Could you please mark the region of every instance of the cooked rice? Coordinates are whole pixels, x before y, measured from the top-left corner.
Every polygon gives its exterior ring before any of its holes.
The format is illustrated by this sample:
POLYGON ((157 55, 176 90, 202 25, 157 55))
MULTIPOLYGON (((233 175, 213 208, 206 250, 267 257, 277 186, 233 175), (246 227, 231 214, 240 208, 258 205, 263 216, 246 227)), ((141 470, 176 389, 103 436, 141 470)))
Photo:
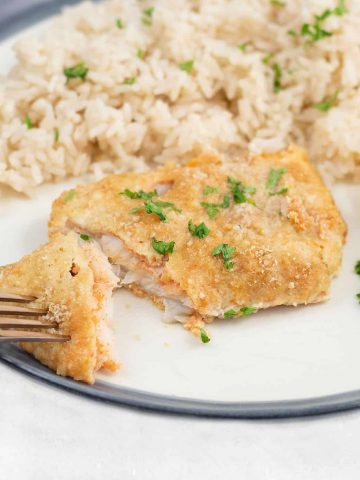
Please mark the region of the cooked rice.
POLYGON ((306 37, 288 35, 290 28, 299 32, 304 23, 313 23, 315 15, 338 4, 337 0, 288 0, 283 8, 267 0, 156 0, 150 3, 136 0, 112 0, 100 4, 84 3, 68 9, 53 21, 47 33, 39 39, 34 36, 22 40, 16 45, 17 65, 0 84, 0 182, 25 192, 44 182, 93 171, 99 176, 107 172, 146 168, 153 163, 186 159, 203 149, 235 154, 247 149, 253 152, 278 150, 292 141, 306 146, 312 158, 326 174, 335 179, 360 178, 360 1, 346 0, 347 13, 341 16, 332 15, 323 22, 324 28, 334 34, 306 46, 306 37), (67 83, 62 69, 83 61, 90 70, 85 81, 75 79, 67 83), (336 103, 327 113, 313 107, 331 96, 338 92, 336 103), (282 71, 281 90, 274 93, 274 64, 279 65, 282 71), (194 60, 193 69, 189 73, 179 68, 179 63, 194 60), (28 129, 23 121, 27 114, 34 128, 28 129), (154 6, 152 17, 144 15, 143 10, 154 6), (266 64, 262 59, 270 52, 275 55, 266 64), (129 86, 123 81, 136 76, 136 82, 129 86), (116 19, 121 19, 124 28, 117 28, 116 19), (143 59, 136 56, 139 49, 145 54, 143 59), (55 140, 54 129, 58 129, 59 139, 55 140), (238 47, 247 41, 245 51, 238 47), (144 16, 151 25, 143 24, 144 16))

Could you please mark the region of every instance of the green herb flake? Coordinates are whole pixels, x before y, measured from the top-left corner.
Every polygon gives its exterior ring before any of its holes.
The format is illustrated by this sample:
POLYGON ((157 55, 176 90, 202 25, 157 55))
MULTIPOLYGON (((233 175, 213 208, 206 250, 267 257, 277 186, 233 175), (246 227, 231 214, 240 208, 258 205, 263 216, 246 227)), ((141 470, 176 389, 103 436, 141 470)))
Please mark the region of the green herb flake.
POLYGON ((56 128, 54 128, 54 141, 57 142, 58 142, 59 138, 59 130, 56 126, 56 128))
POLYGON ((355 273, 358 275, 360 275, 360 260, 356 262, 355 267, 355 273))
POLYGON ((246 49, 249 44, 249 42, 246 42, 239 44, 238 47, 242 52, 245 52, 246 49))
POLYGON ((288 188, 285 187, 278 191, 274 192, 270 192, 269 194, 270 196, 283 195, 287 193, 288 192, 288 188))
POLYGON ((64 68, 63 72, 64 74, 67 78, 67 83, 72 79, 79 78, 83 80, 84 81, 88 73, 89 69, 86 67, 84 62, 82 62, 77 64, 70 67, 64 68))
POLYGON ((145 202, 144 206, 145 208, 145 212, 148 214, 154 214, 158 216, 161 222, 167 223, 168 219, 164 211, 163 210, 164 208, 168 208, 172 210, 177 212, 181 212, 181 210, 176 207, 173 203, 161 201, 154 201, 150 200, 145 202))
POLYGON ((360 293, 359 293, 357 294, 356 295, 357 300, 358 299, 360 305, 360 293))
POLYGON ((286 172, 287 174, 287 169, 285 168, 279 168, 277 169, 271 169, 269 173, 267 181, 266 186, 267 189, 272 190, 276 188, 282 177, 286 172))
POLYGON ((147 26, 151 26, 152 24, 152 19, 154 11, 154 7, 151 7, 144 10, 143 9, 142 23, 147 26))
POLYGON ((201 328, 199 329, 201 341, 205 344, 210 342, 210 338, 207 333, 203 328, 201 328))
POLYGON ((204 195, 208 195, 214 193, 219 193, 219 189, 216 187, 210 186, 208 185, 204 187, 203 193, 204 195))
POLYGON ((265 63, 263 64, 268 65, 270 61, 275 55, 274 53, 269 53, 262 58, 262 63, 265 63))
POLYGON ((291 36, 296 37, 297 35, 297 31, 296 33, 295 29, 291 29, 287 31, 287 34, 291 36))
POLYGON ((152 242, 152 246, 154 250, 158 253, 162 255, 166 255, 172 253, 173 253, 175 245, 174 241, 167 242, 159 240, 156 240, 156 238, 153 238, 152 242))
POLYGON ((271 5, 278 7, 284 7, 286 6, 286 2, 279 0, 270 0, 271 5))
POLYGON ((189 60, 179 64, 179 68, 184 71, 188 73, 191 73, 192 70, 194 65, 194 60, 189 60))
POLYGON ((132 85, 136 83, 136 77, 127 77, 129 78, 125 78, 125 80, 123 82, 124 85, 132 85))
POLYGON ((124 25, 122 20, 118 18, 116 21, 116 24, 117 28, 122 29, 124 28, 124 25))
POLYGON ((124 195, 131 199, 139 199, 148 200, 152 198, 157 196, 157 192, 156 190, 148 192, 144 192, 143 190, 136 191, 132 191, 128 189, 123 190, 125 191, 120 192, 120 195, 124 195))
POLYGON ((203 222, 198 225, 195 225, 191 219, 188 223, 188 228, 193 237, 197 237, 200 239, 202 239, 208 236, 210 232, 209 228, 206 226, 204 222, 203 222))
POLYGON ((348 13, 348 9, 347 9, 345 4, 345 0, 339 0, 339 2, 338 4, 333 11, 334 14, 338 16, 341 16, 347 13, 348 13))
POLYGON ((337 6, 333 9, 326 9, 321 15, 316 15, 313 24, 305 23, 303 24, 300 30, 300 35, 307 37, 309 38, 306 43, 310 44, 318 41, 324 38, 329 37, 333 35, 333 33, 326 30, 322 27, 322 23, 328 18, 333 15, 340 16, 349 13, 344 0, 339 0, 337 6))
POLYGON ((249 203, 255 205, 255 204, 254 200, 248 197, 247 197, 246 193, 254 194, 256 192, 256 188, 252 187, 245 186, 239 181, 231 177, 228 177, 227 181, 230 189, 233 195, 234 202, 237 204, 245 203, 249 203))
POLYGON ((335 104, 336 103, 339 92, 337 90, 334 94, 327 98, 324 102, 316 103, 313 106, 313 107, 322 112, 326 112, 332 108, 335 104))
POLYGON ((240 309, 240 311, 241 315, 245 317, 246 317, 257 312, 257 308, 252 306, 245 306, 240 309))
POLYGON ((64 202, 66 202, 66 203, 74 198, 77 193, 76 190, 73 189, 71 190, 66 194, 64 198, 64 202))
POLYGON ((201 205, 206 208, 207 213, 210 219, 214 219, 216 217, 220 210, 220 206, 217 204, 205 202, 201 202, 201 205))
POLYGON ((33 128, 32 120, 31 119, 28 113, 27 113, 25 117, 24 122, 26 126, 29 130, 33 128))
POLYGON ((230 197, 227 195, 225 195, 222 203, 216 203, 200 202, 201 206, 205 207, 208 215, 210 219, 212 219, 216 217, 220 210, 221 209, 229 208, 230 204, 230 197))
POLYGON ((279 64, 275 63, 272 67, 274 75, 273 82, 273 91, 274 93, 278 93, 280 91, 282 87, 281 82, 282 76, 282 72, 281 68, 279 64))
POLYGON ((221 255, 223 259, 224 264, 227 270, 230 270, 234 267, 234 263, 230 260, 236 250, 235 248, 223 243, 224 244, 219 244, 212 252, 212 256, 214 256, 221 255))
POLYGON ((144 10, 143 11, 143 15, 148 17, 151 18, 152 18, 154 11, 154 7, 150 7, 144 10))
POLYGON ((91 236, 87 234, 80 234, 80 238, 85 241, 89 241, 91 240, 91 236))
POLYGON ((164 201, 160 201, 161 200, 153 202, 158 206, 162 208, 169 208, 174 211, 180 213, 182 210, 176 207, 174 203, 164 201))
POLYGON ((137 52, 136 54, 137 58, 142 59, 140 60, 144 59, 145 54, 143 50, 139 48, 138 50, 137 48, 137 52))
POLYGON ((148 214, 154 214, 158 216, 160 220, 160 221, 165 223, 168 222, 168 219, 162 208, 155 203, 151 201, 147 201, 145 204, 145 212, 148 214))
POLYGON ((303 24, 300 32, 302 36, 308 36, 309 38, 309 42, 312 43, 320 40, 327 37, 332 36, 332 32, 322 29, 318 19, 317 19, 313 25, 309 24, 303 24))
POLYGON ((255 307, 249 306, 245 306, 240 309, 241 310, 235 311, 237 310, 231 309, 229 310, 224 312, 224 318, 232 318, 238 316, 242 316, 246 317, 257 312, 257 308, 255 307))

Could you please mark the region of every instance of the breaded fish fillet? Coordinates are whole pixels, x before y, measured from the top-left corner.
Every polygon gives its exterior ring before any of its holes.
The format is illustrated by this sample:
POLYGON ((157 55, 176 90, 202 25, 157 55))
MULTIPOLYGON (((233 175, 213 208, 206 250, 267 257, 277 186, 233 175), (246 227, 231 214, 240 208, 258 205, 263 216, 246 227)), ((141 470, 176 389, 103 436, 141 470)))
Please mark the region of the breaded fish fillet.
POLYGON ((118 366, 111 352, 107 310, 110 296, 118 280, 113 273, 105 255, 92 243, 81 241, 76 233, 70 233, 66 236, 62 235, 55 236, 51 241, 16 263, 0 268, 0 291, 36 296, 38 300, 33 304, 49 308, 48 318, 57 321, 60 325, 57 332, 72 336, 68 343, 23 343, 21 347, 59 374, 89 383, 95 383, 95 372, 101 368, 114 371, 118 366))
POLYGON ((224 163, 214 156, 203 156, 193 160, 183 167, 169 165, 150 172, 112 175, 96 183, 78 187, 61 195, 54 203, 49 228, 51 236, 71 230, 90 235, 92 240, 99 244, 112 263, 117 265, 122 283, 141 293, 148 295, 165 308, 167 318, 187 322, 190 317, 210 321, 215 317, 231 317, 278 305, 294 305, 320 302, 327 298, 331 280, 339 268, 347 228, 329 192, 303 150, 293 147, 275 154, 265 154, 224 163))

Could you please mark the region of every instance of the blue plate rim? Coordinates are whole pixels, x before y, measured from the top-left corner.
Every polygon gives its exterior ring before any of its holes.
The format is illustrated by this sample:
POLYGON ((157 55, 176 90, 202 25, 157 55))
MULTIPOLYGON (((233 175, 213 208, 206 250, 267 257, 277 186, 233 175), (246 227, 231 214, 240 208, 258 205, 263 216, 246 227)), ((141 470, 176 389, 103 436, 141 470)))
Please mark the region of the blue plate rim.
POLYGON ((360 390, 356 390, 347 392, 306 399, 296 400, 253 402, 228 402, 212 401, 157 394, 131 388, 118 386, 107 382, 98 380, 94 385, 90 385, 57 375, 14 344, 5 343, 0 346, 0 361, 13 367, 31 376, 73 393, 81 394, 94 399, 120 405, 158 412, 217 418, 270 419, 291 418, 329 414, 360 408, 360 390))
MULTIPOLYGON (((159 412, 211 417, 255 419, 265 419, 288 418, 329 414, 354 409, 360 407, 360 390, 351 391, 337 394, 300 400, 295 400, 260 402, 217 402, 154 394, 139 390, 115 386, 110 383, 98 381, 93 385, 89 385, 75 381, 69 378, 57 376, 54 372, 39 363, 32 357, 14 345, 8 344, 0 344, 0 361, 17 369, 31 376, 71 392, 84 395, 101 401, 159 412)), ((62 7, 79 3, 79 0, 34 0, 30 2, 26 0, 0 0, 0 42, 20 31, 60 11, 62 7)))

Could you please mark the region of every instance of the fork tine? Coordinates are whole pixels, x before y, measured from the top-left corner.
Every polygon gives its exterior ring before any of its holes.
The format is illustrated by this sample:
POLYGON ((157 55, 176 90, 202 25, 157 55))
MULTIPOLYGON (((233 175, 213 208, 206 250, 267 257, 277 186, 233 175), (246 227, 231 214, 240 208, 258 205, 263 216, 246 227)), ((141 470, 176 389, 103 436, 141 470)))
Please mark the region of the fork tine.
POLYGON ((36 300, 36 296, 21 295, 8 293, 0 291, 0 302, 4 302, 23 303, 27 303, 32 302, 36 300))
POLYGON ((71 338, 70 336, 54 334, 47 333, 41 332, 22 331, 16 330, 0 330, 0 343, 3 342, 68 342, 71 338))
POLYGON ((38 319, 28 318, 24 319, 20 319, 15 317, 11 318, 0 318, 0 329, 3 328, 35 328, 40 329, 57 328, 58 324, 55 322, 51 322, 41 321, 41 323, 38 319))
POLYGON ((48 311, 47 309, 43 309, 31 307, 22 306, 16 305, 18 306, 10 305, 0 305, 0 316, 25 316, 23 317, 31 316, 36 317, 45 315, 49 312, 48 311))

